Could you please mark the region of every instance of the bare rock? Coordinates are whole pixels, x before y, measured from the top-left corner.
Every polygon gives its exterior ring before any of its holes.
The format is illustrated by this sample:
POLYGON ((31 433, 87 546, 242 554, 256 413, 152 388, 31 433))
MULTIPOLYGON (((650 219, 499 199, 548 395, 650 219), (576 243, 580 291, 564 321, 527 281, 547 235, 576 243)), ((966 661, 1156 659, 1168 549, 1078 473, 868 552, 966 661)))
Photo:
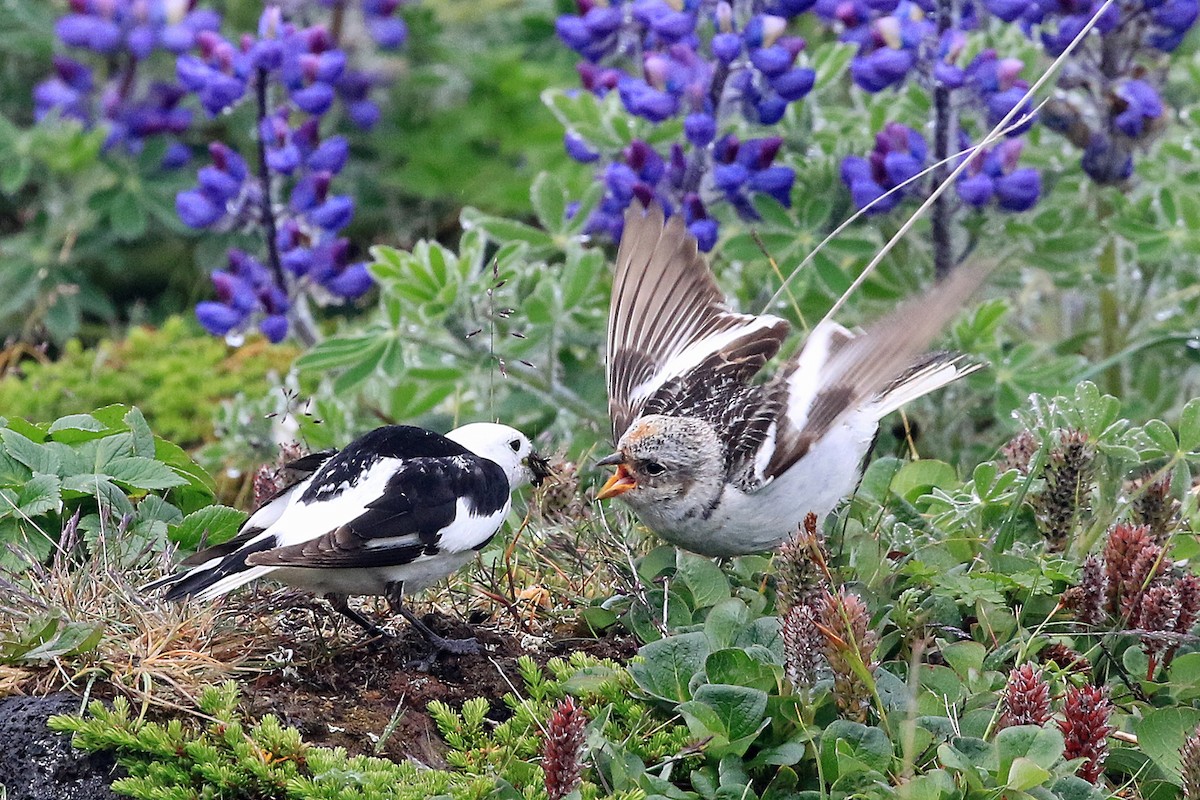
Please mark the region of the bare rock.
POLYGON ((53 715, 79 712, 80 699, 64 692, 46 697, 12 697, 0 699, 0 784, 7 790, 7 800, 117 800, 109 785, 120 773, 112 753, 88 754, 71 746, 71 735, 50 731, 46 721, 53 715))

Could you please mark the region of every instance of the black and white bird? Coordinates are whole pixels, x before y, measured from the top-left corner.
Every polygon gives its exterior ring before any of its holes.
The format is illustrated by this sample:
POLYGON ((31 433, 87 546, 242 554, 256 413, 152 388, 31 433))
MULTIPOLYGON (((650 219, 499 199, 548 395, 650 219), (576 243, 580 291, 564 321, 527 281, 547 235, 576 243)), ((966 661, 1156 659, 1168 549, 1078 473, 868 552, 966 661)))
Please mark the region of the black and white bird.
POLYGON ((547 462, 535 452, 528 437, 509 426, 474 422, 443 435, 417 427, 397 425, 382 427, 360 437, 339 452, 314 454, 288 466, 308 475, 264 503, 248 518, 235 538, 199 552, 181 562, 188 570, 159 580, 147 588, 169 587, 164 598, 210 600, 256 579, 269 576, 291 586, 324 594, 335 608, 369 631, 378 632, 377 627, 347 604, 347 595, 382 595, 440 651, 473 652, 475 640, 451 640, 435 634, 402 605, 402 596, 416 592, 459 570, 496 535, 510 509, 512 491, 532 481, 539 483, 550 474, 547 462))
POLYGON ((598 494, 599 499, 621 496, 649 529, 675 545, 708 556, 730 556, 771 550, 791 538, 809 511, 823 517, 856 488, 881 419, 899 407, 980 368, 952 352, 923 353, 933 339, 987 275, 987 269, 960 269, 917 301, 908 302, 858 335, 833 322, 820 323, 774 378, 756 383, 753 376, 776 354, 789 331, 788 322, 775 316, 742 314, 731 310, 679 214, 666 221, 657 204, 644 211, 634 205, 627 214, 616 261, 608 330, 607 381, 615 453, 598 462, 618 468, 598 494))

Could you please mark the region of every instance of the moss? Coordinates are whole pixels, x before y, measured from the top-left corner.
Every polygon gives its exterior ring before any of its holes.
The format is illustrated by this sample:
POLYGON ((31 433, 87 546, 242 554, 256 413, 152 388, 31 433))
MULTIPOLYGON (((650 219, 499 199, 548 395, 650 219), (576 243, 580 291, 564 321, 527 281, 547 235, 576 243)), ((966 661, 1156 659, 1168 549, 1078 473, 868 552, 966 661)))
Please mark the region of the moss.
POLYGON ((213 434, 213 411, 219 402, 240 392, 253 396, 268 391, 267 375, 285 373, 299 352, 289 345, 271 345, 262 339, 254 339, 236 350, 207 335, 188 319, 175 316, 158 328, 142 327, 132 328, 124 341, 105 341, 88 350, 77 340, 69 341, 58 360, 48 363, 24 362, 20 374, 0 378, 0 408, 4 414, 37 422, 51 421, 84 408, 96 408, 115 403, 136 402, 155 431, 168 440, 190 449, 210 440, 213 434))

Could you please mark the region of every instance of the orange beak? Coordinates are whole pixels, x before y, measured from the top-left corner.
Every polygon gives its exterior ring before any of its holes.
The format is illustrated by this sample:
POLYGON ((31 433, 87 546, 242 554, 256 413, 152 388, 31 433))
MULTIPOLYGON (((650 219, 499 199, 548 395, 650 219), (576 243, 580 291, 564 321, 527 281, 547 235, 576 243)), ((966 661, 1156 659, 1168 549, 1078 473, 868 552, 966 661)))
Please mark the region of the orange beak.
POLYGON ((603 486, 596 497, 599 501, 624 494, 638 485, 624 464, 619 464, 616 471, 603 486))

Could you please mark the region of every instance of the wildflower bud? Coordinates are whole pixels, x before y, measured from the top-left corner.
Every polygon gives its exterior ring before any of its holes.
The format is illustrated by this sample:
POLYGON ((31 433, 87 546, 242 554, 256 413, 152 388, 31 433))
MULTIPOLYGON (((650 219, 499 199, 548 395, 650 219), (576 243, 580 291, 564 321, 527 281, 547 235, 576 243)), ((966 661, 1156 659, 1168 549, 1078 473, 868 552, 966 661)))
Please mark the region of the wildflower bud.
POLYGON ((1185 636, 1190 633, 1200 614, 1200 577, 1189 571, 1175 582, 1175 587, 1180 603, 1180 609, 1174 632, 1185 636))
POLYGON ((1121 588, 1120 616, 1132 624, 1141 619, 1141 607, 1146 593, 1157 579, 1166 573, 1167 565, 1163 549, 1157 545, 1149 544, 1137 554, 1124 577, 1124 582, 1121 588))
POLYGON ((1158 481, 1150 482, 1146 479, 1135 481, 1131 489, 1135 497, 1132 503, 1132 518, 1135 523, 1147 526, 1153 539, 1159 544, 1163 544, 1172 531, 1177 527, 1180 502, 1170 495, 1171 483, 1171 476, 1169 472, 1158 481))
POLYGON ((1080 579, 1078 601, 1074 607, 1077 619, 1084 624, 1095 626, 1103 622, 1105 614, 1104 608, 1108 585, 1103 562, 1098 555, 1092 554, 1084 561, 1080 579))
POLYGON ((1143 596, 1139 611, 1139 618, 1130 622, 1143 631, 1142 638, 1143 649, 1149 659, 1146 680, 1153 680, 1161 654, 1169 647, 1168 637, 1161 635, 1175 632, 1180 612, 1180 599, 1173 585, 1155 585, 1146 590, 1143 596))
POLYGON ((1079 674, 1090 674, 1091 664, 1087 657, 1070 647, 1059 642, 1053 642, 1039 652, 1039 656, 1043 664, 1054 664, 1058 669, 1079 674))
POLYGON ((780 547, 776 559, 776 566, 779 583, 778 591, 780 608, 787 611, 804 606, 817 607, 830 589, 825 573, 826 555, 822 538, 814 529, 810 531, 806 525, 789 541, 780 547))
POLYGON ((1015 469, 1023 475, 1028 475, 1031 460, 1038 450, 1039 445, 1036 438, 1030 430, 1023 430, 1001 448, 1001 457, 998 464, 1001 471, 1015 469))
POLYGON ((878 640, 869 627, 870 614, 863 600, 857 595, 842 588, 835 594, 827 591, 817 610, 817 616, 824 639, 824 654, 834 676, 834 692, 841 716, 854 721, 867 722, 873 697, 870 690, 861 679, 855 667, 861 662, 869 671, 874 671, 873 654, 878 640))
POLYGON ((786 675, 793 686, 799 689, 810 689, 815 683, 823 655, 823 645, 824 639, 817 625, 816 614, 812 606, 802 605, 791 608, 783 615, 781 629, 784 647, 786 675))
POLYGON ((548 800, 561 800, 576 788, 580 782, 582 770, 582 753, 584 742, 584 730, 587 720, 583 711, 576 706, 574 700, 569 696, 562 700, 548 721, 543 751, 543 768, 548 800))
POLYGON ((1117 615, 1121 612, 1123 589, 1134 562, 1145 548, 1152 546, 1153 542, 1146 526, 1121 523, 1116 525, 1110 530, 1103 553, 1107 580, 1107 609, 1110 614, 1117 615))
POLYGON ((1060 431, 1058 445, 1052 449, 1042 476, 1045 481, 1045 488, 1032 500, 1039 525, 1052 550, 1063 550, 1079 519, 1089 510, 1094 467, 1095 449, 1083 432, 1075 430, 1060 431))
POLYGON ((1096 785, 1101 775, 1108 753, 1107 739, 1114 729, 1109 723, 1113 708, 1105 689, 1092 686, 1068 687, 1063 708, 1063 718, 1058 724, 1065 741, 1064 757, 1068 760, 1082 758, 1086 760, 1078 767, 1076 775, 1096 785))
POLYGON ((1183 795, 1186 800, 1200 800, 1200 727, 1185 741, 1180 751, 1181 770, 1183 795))
POLYGON ((1033 725, 1042 726, 1051 719, 1049 690, 1049 686, 1043 678, 1041 670, 1027 663, 1011 671, 1001 699, 1002 712, 999 722, 999 729, 1020 725, 1033 725))

